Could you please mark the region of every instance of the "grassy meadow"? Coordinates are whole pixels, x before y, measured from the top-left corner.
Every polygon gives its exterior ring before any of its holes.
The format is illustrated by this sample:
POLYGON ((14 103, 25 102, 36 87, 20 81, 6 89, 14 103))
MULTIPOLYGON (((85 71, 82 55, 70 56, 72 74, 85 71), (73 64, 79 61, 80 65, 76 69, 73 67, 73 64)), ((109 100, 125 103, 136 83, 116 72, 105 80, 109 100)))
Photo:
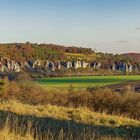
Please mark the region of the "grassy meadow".
POLYGON ((42 78, 37 80, 39 83, 49 88, 69 88, 71 86, 74 88, 82 88, 95 87, 99 87, 108 85, 117 84, 122 84, 126 82, 133 81, 139 81, 140 79, 140 75, 122 75, 124 76, 120 75, 122 76, 81 76, 67 77, 51 78, 42 78))
POLYGON ((89 76, 71 77, 51 78, 47 78, 37 79, 38 83, 32 80, 22 81, 9 81, 7 77, 1 80, 0 93, 0 139, 3 140, 72 140, 126 140, 124 139, 131 140, 140 140, 140 109, 140 94, 137 93, 128 86, 124 87, 123 92, 119 92, 115 91, 108 87, 104 87, 104 85, 121 84, 131 81, 140 81, 140 76, 89 76), (74 88, 79 88, 79 90, 74 90, 74 88), (95 88, 87 88, 89 87, 97 87, 95 88), (85 90, 80 90, 84 87, 85 90))
POLYGON ((97 58, 101 57, 96 54, 87 54, 73 53, 65 53, 65 54, 69 60, 70 59, 74 58, 72 59, 76 58, 77 59, 78 57, 79 61, 81 59, 84 60, 82 59, 87 60, 93 60, 93 58, 97 58))
POLYGON ((38 105, 34 106, 34 105, 20 103, 14 100, 12 100, 4 103, 0 103, 0 110, 1 126, 4 126, 0 133, 0 138, 3 140, 15 140, 25 139, 30 140, 56 140, 54 139, 63 140, 79 140, 83 139, 90 140, 90 139, 107 140, 107 139, 111 140, 131 139, 132 137, 138 139, 139 135, 140 125, 140 121, 121 116, 109 115, 105 113, 101 113, 93 112, 87 108, 79 107, 80 108, 66 107, 61 107, 53 105, 38 105))

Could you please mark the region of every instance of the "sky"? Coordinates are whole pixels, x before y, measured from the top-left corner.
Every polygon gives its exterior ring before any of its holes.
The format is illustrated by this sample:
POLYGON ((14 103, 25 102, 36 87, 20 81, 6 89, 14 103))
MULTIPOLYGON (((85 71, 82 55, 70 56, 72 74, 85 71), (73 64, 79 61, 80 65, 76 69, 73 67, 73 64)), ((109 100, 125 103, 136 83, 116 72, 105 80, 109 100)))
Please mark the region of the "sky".
POLYGON ((0 43, 26 42, 28 41, 34 43, 51 43, 69 46, 75 46, 92 48, 98 52, 119 53, 136 52, 140 52, 140 0, 0 0, 0 43))

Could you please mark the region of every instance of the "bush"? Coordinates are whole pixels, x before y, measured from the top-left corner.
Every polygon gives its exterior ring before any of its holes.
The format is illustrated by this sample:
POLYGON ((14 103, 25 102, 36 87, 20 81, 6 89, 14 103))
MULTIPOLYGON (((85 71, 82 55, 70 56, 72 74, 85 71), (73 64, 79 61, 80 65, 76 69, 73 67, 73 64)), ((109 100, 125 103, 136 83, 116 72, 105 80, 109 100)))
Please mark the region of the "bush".
POLYGON ((3 84, 0 92, 1 92, 0 96, 1 94, 1 98, 8 99, 8 98, 12 98, 16 97, 20 95, 20 88, 16 82, 12 81, 10 82, 6 76, 3 81, 3 84))
POLYGON ((21 73, 18 73, 15 79, 17 79, 15 80, 20 82, 21 81, 26 81, 27 79, 27 81, 31 80, 31 78, 29 74, 30 73, 23 72, 19 72, 21 73))
POLYGON ((127 92, 123 94, 115 92, 110 89, 102 89, 100 88, 95 90, 88 92, 90 91, 73 91, 73 93, 61 94, 52 94, 53 97, 49 100, 47 100, 47 103, 60 106, 75 107, 75 108, 80 107, 86 107, 90 109, 91 110, 98 112, 105 112, 109 114, 121 115, 126 116, 140 120, 140 109, 139 111, 140 105, 140 95, 133 92, 129 93, 127 92))
POLYGON ((108 88, 102 89, 104 88, 97 88, 93 90, 80 90, 76 91, 71 87, 67 90, 62 90, 54 89, 49 91, 45 89, 37 83, 31 81, 13 82, 9 82, 7 78, 5 78, 3 82, 3 84, 1 88, 1 92, 0 97, 3 98, 8 99, 15 98, 23 102, 26 102, 30 104, 48 104, 60 106, 71 107, 76 107, 74 108, 82 107, 86 107, 93 111, 100 112, 105 112, 109 114, 121 115, 126 116, 140 120, 140 95, 135 93, 136 92, 126 90, 126 91, 122 93, 124 94, 115 92, 108 88))

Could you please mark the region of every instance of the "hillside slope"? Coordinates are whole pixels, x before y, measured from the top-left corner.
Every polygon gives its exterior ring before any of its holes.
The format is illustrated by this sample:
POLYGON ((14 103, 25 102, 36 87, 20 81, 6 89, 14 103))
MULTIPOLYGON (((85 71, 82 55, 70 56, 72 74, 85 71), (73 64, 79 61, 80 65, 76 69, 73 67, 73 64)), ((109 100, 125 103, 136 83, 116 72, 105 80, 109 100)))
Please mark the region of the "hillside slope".
MULTIPOLYGON (((48 130, 50 134, 51 133, 57 135, 57 139, 58 137, 57 133, 58 134, 62 133, 61 136, 69 138, 68 133, 69 133, 78 137, 77 138, 82 136, 83 134, 86 138, 89 137, 96 136, 105 138, 106 137, 112 138, 115 137, 122 138, 124 137, 129 138, 131 137, 136 138, 140 138, 139 129, 140 131, 140 121, 135 120, 124 117, 115 116, 111 115, 108 115, 104 113, 99 113, 93 112, 86 108, 70 108, 47 105, 42 106, 40 105, 35 106, 27 104, 23 104, 16 101, 8 101, 6 102, 0 103, 0 112, 1 126, 6 126, 4 127, 8 129, 12 128, 12 129, 11 133, 15 131, 19 133, 19 132, 23 131, 31 135, 34 135, 33 131, 35 131, 40 134, 38 135, 40 136, 44 135, 48 130), (21 129, 18 132, 17 129, 21 129), (41 132, 39 131, 41 128, 41 132)), ((47 134, 48 136, 48 131, 47 134)))

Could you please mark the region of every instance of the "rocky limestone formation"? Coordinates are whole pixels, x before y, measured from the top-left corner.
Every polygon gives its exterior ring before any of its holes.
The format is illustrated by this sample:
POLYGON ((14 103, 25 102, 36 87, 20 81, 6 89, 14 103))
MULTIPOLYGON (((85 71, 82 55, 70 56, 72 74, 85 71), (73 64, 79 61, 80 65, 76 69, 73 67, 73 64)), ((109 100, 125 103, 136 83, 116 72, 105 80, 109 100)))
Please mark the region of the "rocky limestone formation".
POLYGON ((4 71, 4 67, 2 63, 0 61, 0 71, 3 72, 4 71))
POLYGON ((13 71, 17 72, 21 72, 19 71, 21 70, 19 65, 16 61, 14 64, 13 71))
POLYGON ((74 61, 73 64, 74 69, 76 69, 82 67, 81 61, 74 61))
POLYGON ((101 67, 101 62, 97 62, 96 67, 96 69, 100 69, 101 67))
POLYGON ((130 72, 130 74, 133 70, 133 66, 130 62, 128 65, 128 72, 130 72))
POLYGON ((55 62, 54 64, 56 69, 61 70, 61 63, 59 62, 55 62))
POLYGON ((126 63, 122 62, 124 61, 118 62, 113 62, 106 64, 102 63, 104 64, 102 65, 100 61, 95 61, 87 62, 82 60, 70 61, 54 61, 56 62, 45 60, 37 60, 37 59, 19 62, 16 62, 15 60, 4 57, 5 58, 0 58, 0 71, 3 72, 9 72, 7 73, 14 72, 19 72, 23 69, 24 70, 29 70, 31 72, 35 72, 42 71, 43 74, 43 69, 44 67, 44 71, 48 71, 52 72, 56 70, 67 69, 74 68, 74 69, 90 67, 96 69, 110 69, 115 72, 116 71, 128 72, 130 73, 137 70, 140 70, 140 65, 136 64, 133 64, 133 66, 130 62, 126 63), (104 67, 105 64, 106 67, 104 67))
POLYGON ((46 60, 44 63, 44 68, 49 68, 49 61, 46 60))
POLYGON ((130 63, 125 63, 122 62, 118 63, 114 63, 110 65, 111 70, 114 71, 119 71, 128 72, 132 72, 133 70, 133 65, 130 63))
POLYGON ((111 70, 114 71, 116 70, 116 64, 114 63, 112 64, 111 65, 111 70))
POLYGON ((72 66, 72 62, 68 61, 63 62, 63 61, 60 62, 61 66, 62 66, 67 69, 74 67, 72 66))
POLYGON ((50 70, 55 71, 55 66, 53 62, 49 62, 49 69, 52 69, 50 70))
POLYGON ((101 62, 98 62, 94 61, 90 63, 90 66, 94 68, 94 69, 98 69, 101 68, 101 62))
POLYGON ((36 67, 41 65, 41 62, 38 60, 29 60, 28 63, 33 69, 36 67))
POLYGON ((84 68, 85 68, 89 66, 89 63, 84 61, 81 62, 81 67, 84 68))
POLYGON ((2 72, 6 71, 7 72, 20 72, 21 68, 20 70, 20 65, 18 63, 11 59, 6 58, 2 58, 4 59, 1 59, 0 64, 0 71, 2 72))

